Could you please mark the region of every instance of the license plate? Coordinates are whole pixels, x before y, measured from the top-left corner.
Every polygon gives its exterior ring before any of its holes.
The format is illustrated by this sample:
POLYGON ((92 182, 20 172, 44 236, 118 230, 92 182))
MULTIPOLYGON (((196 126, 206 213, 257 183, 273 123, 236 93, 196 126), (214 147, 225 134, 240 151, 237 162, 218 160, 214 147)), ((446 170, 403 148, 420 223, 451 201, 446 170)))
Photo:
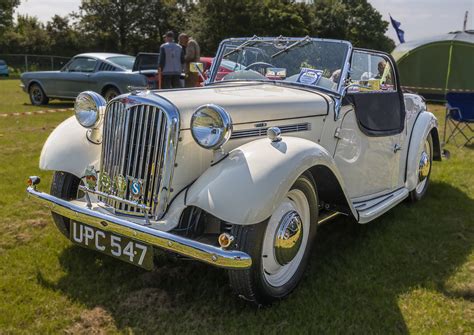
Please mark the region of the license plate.
POLYGON ((70 238, 73 242, 84 247, 98 251, 107 254, 124 261, 149 270, 153 269, 153 249, 151 246, 137 242, 127 237, 110 233, 75 221, 71 221, 70 238))

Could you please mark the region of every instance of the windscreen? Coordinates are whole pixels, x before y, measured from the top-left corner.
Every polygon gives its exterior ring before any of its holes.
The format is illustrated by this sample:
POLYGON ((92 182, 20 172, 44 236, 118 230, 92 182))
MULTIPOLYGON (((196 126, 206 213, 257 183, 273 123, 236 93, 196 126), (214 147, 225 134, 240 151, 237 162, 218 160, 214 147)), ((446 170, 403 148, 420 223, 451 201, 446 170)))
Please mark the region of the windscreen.
POLYGON ((337 91, 339 87, 341 74, 349 49, 348 43, 338 41, 318 40, 309 38, 293 39, 276 39, 269 39, 247 40, 243 39, 231 40, 225 42, 221 45, 220 58, 214 69, 219 75, 215 74, 211 75, 211 82, 245 80, 251 81, 256 80, 280 81, 289 82, 306 86, 320 87, 332 91, 337 91), (224 69, 226 75, 221 75, 224 69))

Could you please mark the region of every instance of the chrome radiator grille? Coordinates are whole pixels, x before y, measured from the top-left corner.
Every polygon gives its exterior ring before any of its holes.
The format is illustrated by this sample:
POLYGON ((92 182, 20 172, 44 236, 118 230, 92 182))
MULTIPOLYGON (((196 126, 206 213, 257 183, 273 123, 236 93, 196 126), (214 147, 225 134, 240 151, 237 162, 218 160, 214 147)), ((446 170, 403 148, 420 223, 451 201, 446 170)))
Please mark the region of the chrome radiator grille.
MULTIPOLYGON (((174 163, 175 141, 174 136, 177 131, 170 123, 176 123, 175 119, 170 119, 164 110, 156 106, 143 104, 128 106, 118 100, 108 105, 104 120, 101 167, 100 171, 99 188, 101 192, 111 194, 127 200, 133 200, 149 207, 149 217, 155 219, 159 219, 166 209, 168 195, 174 163), (131 181, 139 181, 141 185, 141 196, 131 195, 131 181), (120 180, 125 187, 118 187, 120 180)), ((117 213, 144 216, 144 211, 132 205, 108 198, 103 198, 102 201, 114 208, 117 213)))

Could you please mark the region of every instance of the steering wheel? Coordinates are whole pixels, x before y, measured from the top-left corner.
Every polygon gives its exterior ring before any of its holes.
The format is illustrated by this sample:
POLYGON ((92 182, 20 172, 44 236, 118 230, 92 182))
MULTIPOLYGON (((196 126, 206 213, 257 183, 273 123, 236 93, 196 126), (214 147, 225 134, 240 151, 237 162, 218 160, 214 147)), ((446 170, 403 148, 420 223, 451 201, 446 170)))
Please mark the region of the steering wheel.
POLYGON ((254 62, 245 67, 244 71, 245 70, 253 70, 258 72, 262 74, 263 75, 265 75, 265 73, 263 73, 260 71, 259 71, 260 69, 264 70, 271 67, 275 67, 274 65, 264 62, 254 62))

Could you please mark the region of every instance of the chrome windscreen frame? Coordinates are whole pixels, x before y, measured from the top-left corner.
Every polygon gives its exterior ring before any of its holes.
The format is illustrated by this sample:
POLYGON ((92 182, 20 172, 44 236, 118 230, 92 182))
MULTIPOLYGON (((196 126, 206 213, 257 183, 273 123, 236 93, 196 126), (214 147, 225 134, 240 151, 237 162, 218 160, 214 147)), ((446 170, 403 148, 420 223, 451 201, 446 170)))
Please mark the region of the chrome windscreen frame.
MULTIPOLYGON (((334 117, 336 121, 339 117, 339 111, 342 104, 342 100, 345 93, 346 86, 345 84, 350 71, 350 61, 353 49, 352 43, 343 40, 316 38, 311 38, 311 41, 315 41, 339 43, 345 44, 348 47, 341 73, 340 80, 338 84, 337 93, 335 90, 333 98, 335 99, 335 113, 334 117)), ((251 38, 230 38, 220 42, 218 50, 214 59, 217 60, 212 62, 210 70, 210 74, 208 78, 205 82, 206 85, 211 83, 215 80, 221 60, 224 55, 224 47, 227 42, 238 42, 242 43, 247 40, 262 41, 273 40, 277 37, 259 37, 255 36, 251 38)), ((290 37, 284 37, 284 39, 293 42, 303 39, 304 38, 290 37)), ((319 88, 315 87, 316 91, 319 88)))
MULTIPOLYGON (((164 98, 153 92, 149 91, 136 91, 127 95, 123 95, 115 98, 108 102, 106 111, 114 103, 120 102, 125 105, 125 110, 142 105, 148 106, 152 106, 161 110, 167 121, 166 124, 167 140, 163 148, 164 152, 163 161, 163 166, 161 170, 161 181, 160 188, 157 193, 157 207, 153 213, 148 213, 147 206, 136 206, 144 211, 144 215, 147 222, 149 216, 153 217, 153 221, 159 220, 164 216, 169 205, 172 187, 171 188, 179 138, 180 120, 179 112, 176 106, 164 98)), ((115 208, 105 204, 105 208, 115 213, 115 208)), ((100 167, 104 161, 105 150, 102 150, 100 167)), ((97 192, 91 190, 91 193, 97 194, 97 192)))

